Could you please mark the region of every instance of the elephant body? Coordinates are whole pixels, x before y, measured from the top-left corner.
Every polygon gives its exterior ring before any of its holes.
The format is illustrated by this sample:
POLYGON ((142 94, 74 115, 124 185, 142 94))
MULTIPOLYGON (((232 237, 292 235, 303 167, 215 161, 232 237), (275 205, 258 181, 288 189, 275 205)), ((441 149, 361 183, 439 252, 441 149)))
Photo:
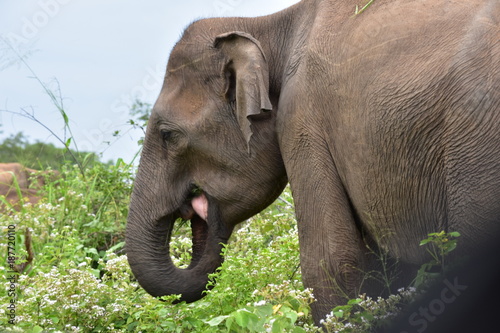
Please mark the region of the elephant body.
MULTIPOLYGON (((60 175, 57 171, 40 171, 28 168, 18 163, 0 163, 0 195, 5 197, 5 200, 15 209, 19 209, 23 205, 18 204, 20 200, 25 199, 30 203, 34 204, 38 202, 40 198, 38 193, 43 185, 44 185, 47 179, 54 180, 60 175), (20 193, 22 197, 18 197, 20 193)), ((4 204, 0 205, 0 210, 5 210, 4 204)))
POLYGON ((165 81, 149 123, 133 195, 127 229, 127 251, 132 269, 142 286, 153 295, 180 294, 189 302, 200 298, 209 274, 221 264, 219 243, 227 241, 234 225, 262 210, 278 196, 287 182, 291 185, 297 215, 304 285, 313 289, 317 300, 312 306, 316 323, 348 296, 364 291, 376 295, 385 287, 367 278, 364 272, 380 270, 380 254, 398 261, 401 273, 395 282, 403 285, 428 258, 418 244, 428 233, 444 230, 462 233, 458 251, 465 252, 479 248, 481 243, 497 235, 500 223, 500 3, 496 0, 467 0, 377 1, 356 17, 350 1, 304 0, 281 12, 261 18, 221 18, 200 20, 190 25, 170 55, 165 81), (166 257, 171 228, 178 217, 190 217, 193 229, 193 261, 187 270, 178 270, 166 257))

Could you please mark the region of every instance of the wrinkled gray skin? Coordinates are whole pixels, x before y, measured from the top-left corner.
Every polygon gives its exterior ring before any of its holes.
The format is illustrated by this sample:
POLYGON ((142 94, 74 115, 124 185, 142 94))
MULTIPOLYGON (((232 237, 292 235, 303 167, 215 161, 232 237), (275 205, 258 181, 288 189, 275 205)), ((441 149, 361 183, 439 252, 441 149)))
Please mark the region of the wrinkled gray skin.
MULTIPOLYGON (((313 315, 317 323, 334 306, 363 290, 377 296, 383 288, 372 280, 363 281, 364 273, 379 267, 375 254, 386 251, 390 257, 399 261, 402 271, 415 274, 414 268, 430 259, 418 244, 428 233, 443 230, 462 232, 458 249, 465 252, 478 247, 500 226, 500 2, 496 0, 378 0, 355 18, 353 1, 306 0, 271 16, 256 18, 222 18, 199 20, 188 27, 170 55, 164 85, 151 114, 130 208, 126 239, 128 259, 138 282, 152 295, 180 294, 188 302, 202 298, 208 275, 221 265, 220 244, 227 241, 234 226, 265 208, 279 195, 286 183, 290 182, 295 202, 301 250, 301 264, 305 286, 314 289, 313 315), (193 261, 187 269, 179 269, 171 263, 168 245, 174 222, 179 217, 191 219, 193 234, 193 261)), ((406 281, 403 273, 395 287, 406 281)))

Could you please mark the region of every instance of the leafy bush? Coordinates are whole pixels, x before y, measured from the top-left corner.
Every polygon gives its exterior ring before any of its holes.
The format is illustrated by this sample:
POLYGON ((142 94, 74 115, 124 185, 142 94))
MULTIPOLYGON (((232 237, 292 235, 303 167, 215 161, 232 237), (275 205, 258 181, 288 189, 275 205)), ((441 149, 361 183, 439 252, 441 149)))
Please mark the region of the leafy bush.
POLYGON ((324 327, 327 332, 343 332, 348 333, 361 332, 366 333, 385 326, 389 324, 408 304, 415 300, 418 291, 413 287, 399 289, 397 294, 384 298, 380 297, 374 299, 364 294, 355 299, 350 300, 347 305, 337 306, 332 311, 322 322, 324 327))
MULTIPOLYGON (((211 276, 211 288, 202 300, 190 304, 182 303, 173 305, 179 296, 163 297, 164 303, 150 296, 135 281, 123 251, 125 226, 134 169, 119 160, 115 165, 96 164, 83 175, 77 166, 66 165, 61 169, 62 178, 44 187, 44 198, 36 205, 25 204, 20 212, 3 213, 0 220, 3 244, 15 239, 14 250, 0 251, 0 274, 7 277, 11 276, 13 257, 11 252, 15 253, 17 267, 24 267, 15 284, 15 297, 12 293, 12 280, 4 279, 4 288, 0 288, 0 325, 2 331, 25 332, 259 332, 318 332, 322 330, 313 325, 309 309, 314 297, 310 290, 304 290, 301 280, 297 228, 293 210, 293 201, 288 190, 268 209, 237 228, 224 250, 226 258, 221 268, 211 276), (9 304, 15 303, 15 322, 9 322, 9 304), (34 259, 31 263, 25 243, 32 243, 34 259)), ((364 332, 390 319, 415 294, 414 289, 405 289, 388 298, 375 300, 363 295, 343 306, 336 307, 324 322, 324 329, 329 332, 364 332)), ((189 226, 185 224, 176 228, 171 244, 171 252, 175 263, 181 267, 190 261, 191 242, 189 226)), ((430 243, 434 244, 438 259, 445 255, 455 247, 446 242, 446 235, 437 234, 430 243)))
MULTIPOLYGON (((45 197, 36 205, 25 204, 21 211, 2 215, 1 223, 3 235, 7 235, 10 226, 15 226, 16 232, 15 251, 18 265, 29 257, 25 247, 26 229, 30 230, 34 259, 18 278, 16 288, 16 311, 15 326, 8 323, 6 306, 11 300, 8 291, 10 283, 5 281, 6 288, 0 289, 1 309, 0 326, 9 331, 119 332, 152 331, 158 330, 176 332, 195 331, 218 332, 222 330, 259 332, 269 330, 277 331, 288 330, 302 331, 298 325, 311 324, 309 305, 313 300, 311 293, 302 287, 299 265, 297 231, 289 192, 284 193, 281 199, 266 211, 240 226, 235 232, 226 249, 226 259, 221 269, 211 276, 217 283, 200 302, 170 305, 177 297, 165 297, 165 302, 160 302, 143 291, 133 277, 124 254, 120 252, 123 245, 128 202, 131 192, 133 170, 121 161, 112 166, 97 164, 83 175, 77 166, 66 166, 61 170, 62 178, 44 187, 45 197)), ((190 260, 191 241, 187 225, 179 227, 170 244, 175 260, 180 265, 190 260)), ((2 265, 0 269, 4 276, 9 274, 9 265, 2 265)), ((1 251, 2 262, 8 262, 8 252, 1 251)))
POLYGON ((417 273, 414 284, 418 288, 424 288, 445 273, 446 269, 445 261, 447 257, 457 246, 457 240, 456 238, 460 236, 460 232, 451 232, 447 233, 444 231, 428 234, 428 237, 420 242, 420 246, 427 246, 426 250, 431 255, 432 259, 421 266, 417 273))
POLYGON ((351 300, 345 305, 335 307, 325 320, 322 321, 324 329, 328 332, 342 332, 349 333, 362 332, 364 333, 374 331, 379 328, 385 328, 407 305, 416 300, 419 295, 425 292, 427 287, 431 285, 448 268, 445 264, 445 259, 457 247, 457 238, 461 235, 457 232, 448 232, 443 231, 429 234, 428 237, 420 242, 421 246, 431 245, 426 250, 431 256, 431 261, 423 264, 419 270, 412 286, 399 289, 397 293, 386 298, 378 297, 376 300, 366 295, 360 295, 359 298, 351 300), (440 269, 440 272, 434 272, 435 268, 440 269))

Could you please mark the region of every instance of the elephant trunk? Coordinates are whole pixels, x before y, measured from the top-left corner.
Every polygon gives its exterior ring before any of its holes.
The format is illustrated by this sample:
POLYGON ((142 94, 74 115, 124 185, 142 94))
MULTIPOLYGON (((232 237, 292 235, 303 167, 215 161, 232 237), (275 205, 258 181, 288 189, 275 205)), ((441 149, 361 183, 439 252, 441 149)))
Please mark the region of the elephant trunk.
POLYGON ((148 199, 148 195, 136 188, 133 192, 126 232, 126 251, 132 271, 140 284, 147 292, 156 297, 175 294, 181 294, 181 301, 192 302, 202 298, 208 281, 208 275, 214 272, 222 264, 223 258, 221 254, 222 247, 230 236, 231 232, 221 221, 216 203, 204 193, 188 200, 187 199, 179 206, 164 214, 154 208, 159 206, 148 199), (169 244, 175 221, 180 217, 191 221, 193 243, 192 248, 192 261, 186 269, 181 269, 175 266, 170 256, 169 244))

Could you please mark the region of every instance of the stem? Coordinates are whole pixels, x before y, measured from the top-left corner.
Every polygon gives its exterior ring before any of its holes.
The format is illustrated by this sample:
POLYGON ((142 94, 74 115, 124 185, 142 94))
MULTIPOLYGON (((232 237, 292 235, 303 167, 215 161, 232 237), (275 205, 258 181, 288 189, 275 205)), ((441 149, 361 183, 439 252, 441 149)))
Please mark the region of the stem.
MULTIPOLYGON (((63 101, 59 84, 58 85, 59 98, 58 96, 57 98, 53 91, 50 90, 45 83, 42 82, 35 72, 24 59, 6 39, 2 38, 1 39, 11 50, 18 58, 21 62, 29 71, 33 76, 34 79, 39 83, 46 93, 50 98, 52 102, 56 107, 62 116, 64 121, 64 139, 62 139, 57 135, 49 128, 37 119, 35 118, 34 114, 31 114, 25 110, 21 109, 25 114, 7 111, 8 110, 1 110, 3 111, 24 116, 27 118, 32 120, 39 124, 50 132, 57 140, 63 144, 77 164, 82 175, 85 180, 85 172, 83 166, 73 153, 69 148, 68 140, 67 142, 66 137, 66 129, 69 133, 71 139, 75 138, 69 125, 69 118, 64 110, 63 101)), ((76 152, 79 152, 78 147, 75 141, 74 144, 76 152)), ((71 140, 72 143, 74 140, 71 140)))
POLYGON ((79 160, 77 159, 72 150, 68 149, 70 148, 66 146, 65 140, 64 142, 57 134, 35 117, 35 116, 24 109, 20 109, 24 112, 23 113, 6 110, 0 110, 0 112, 5 112, 24 117, 29 119, 37 123, 47 130, 50 134, 51 134, 60 142, 64 145, 73 159, 77 164, 80 171, 84 179, 85 179, 85 172, 83 166, 79 160))
POLYGON ((356 8, 355 15, 359 15, 360 14, 364 11, 372 4, 374 0, 371 0, 366 4, 359 10, 358 11, 358 6, 356 6, 356 8))
POLYGON ((441 246, 440 253, 441 251, 441 273, 444 273, 445 269, 445 255, 444 250, 441 246))

